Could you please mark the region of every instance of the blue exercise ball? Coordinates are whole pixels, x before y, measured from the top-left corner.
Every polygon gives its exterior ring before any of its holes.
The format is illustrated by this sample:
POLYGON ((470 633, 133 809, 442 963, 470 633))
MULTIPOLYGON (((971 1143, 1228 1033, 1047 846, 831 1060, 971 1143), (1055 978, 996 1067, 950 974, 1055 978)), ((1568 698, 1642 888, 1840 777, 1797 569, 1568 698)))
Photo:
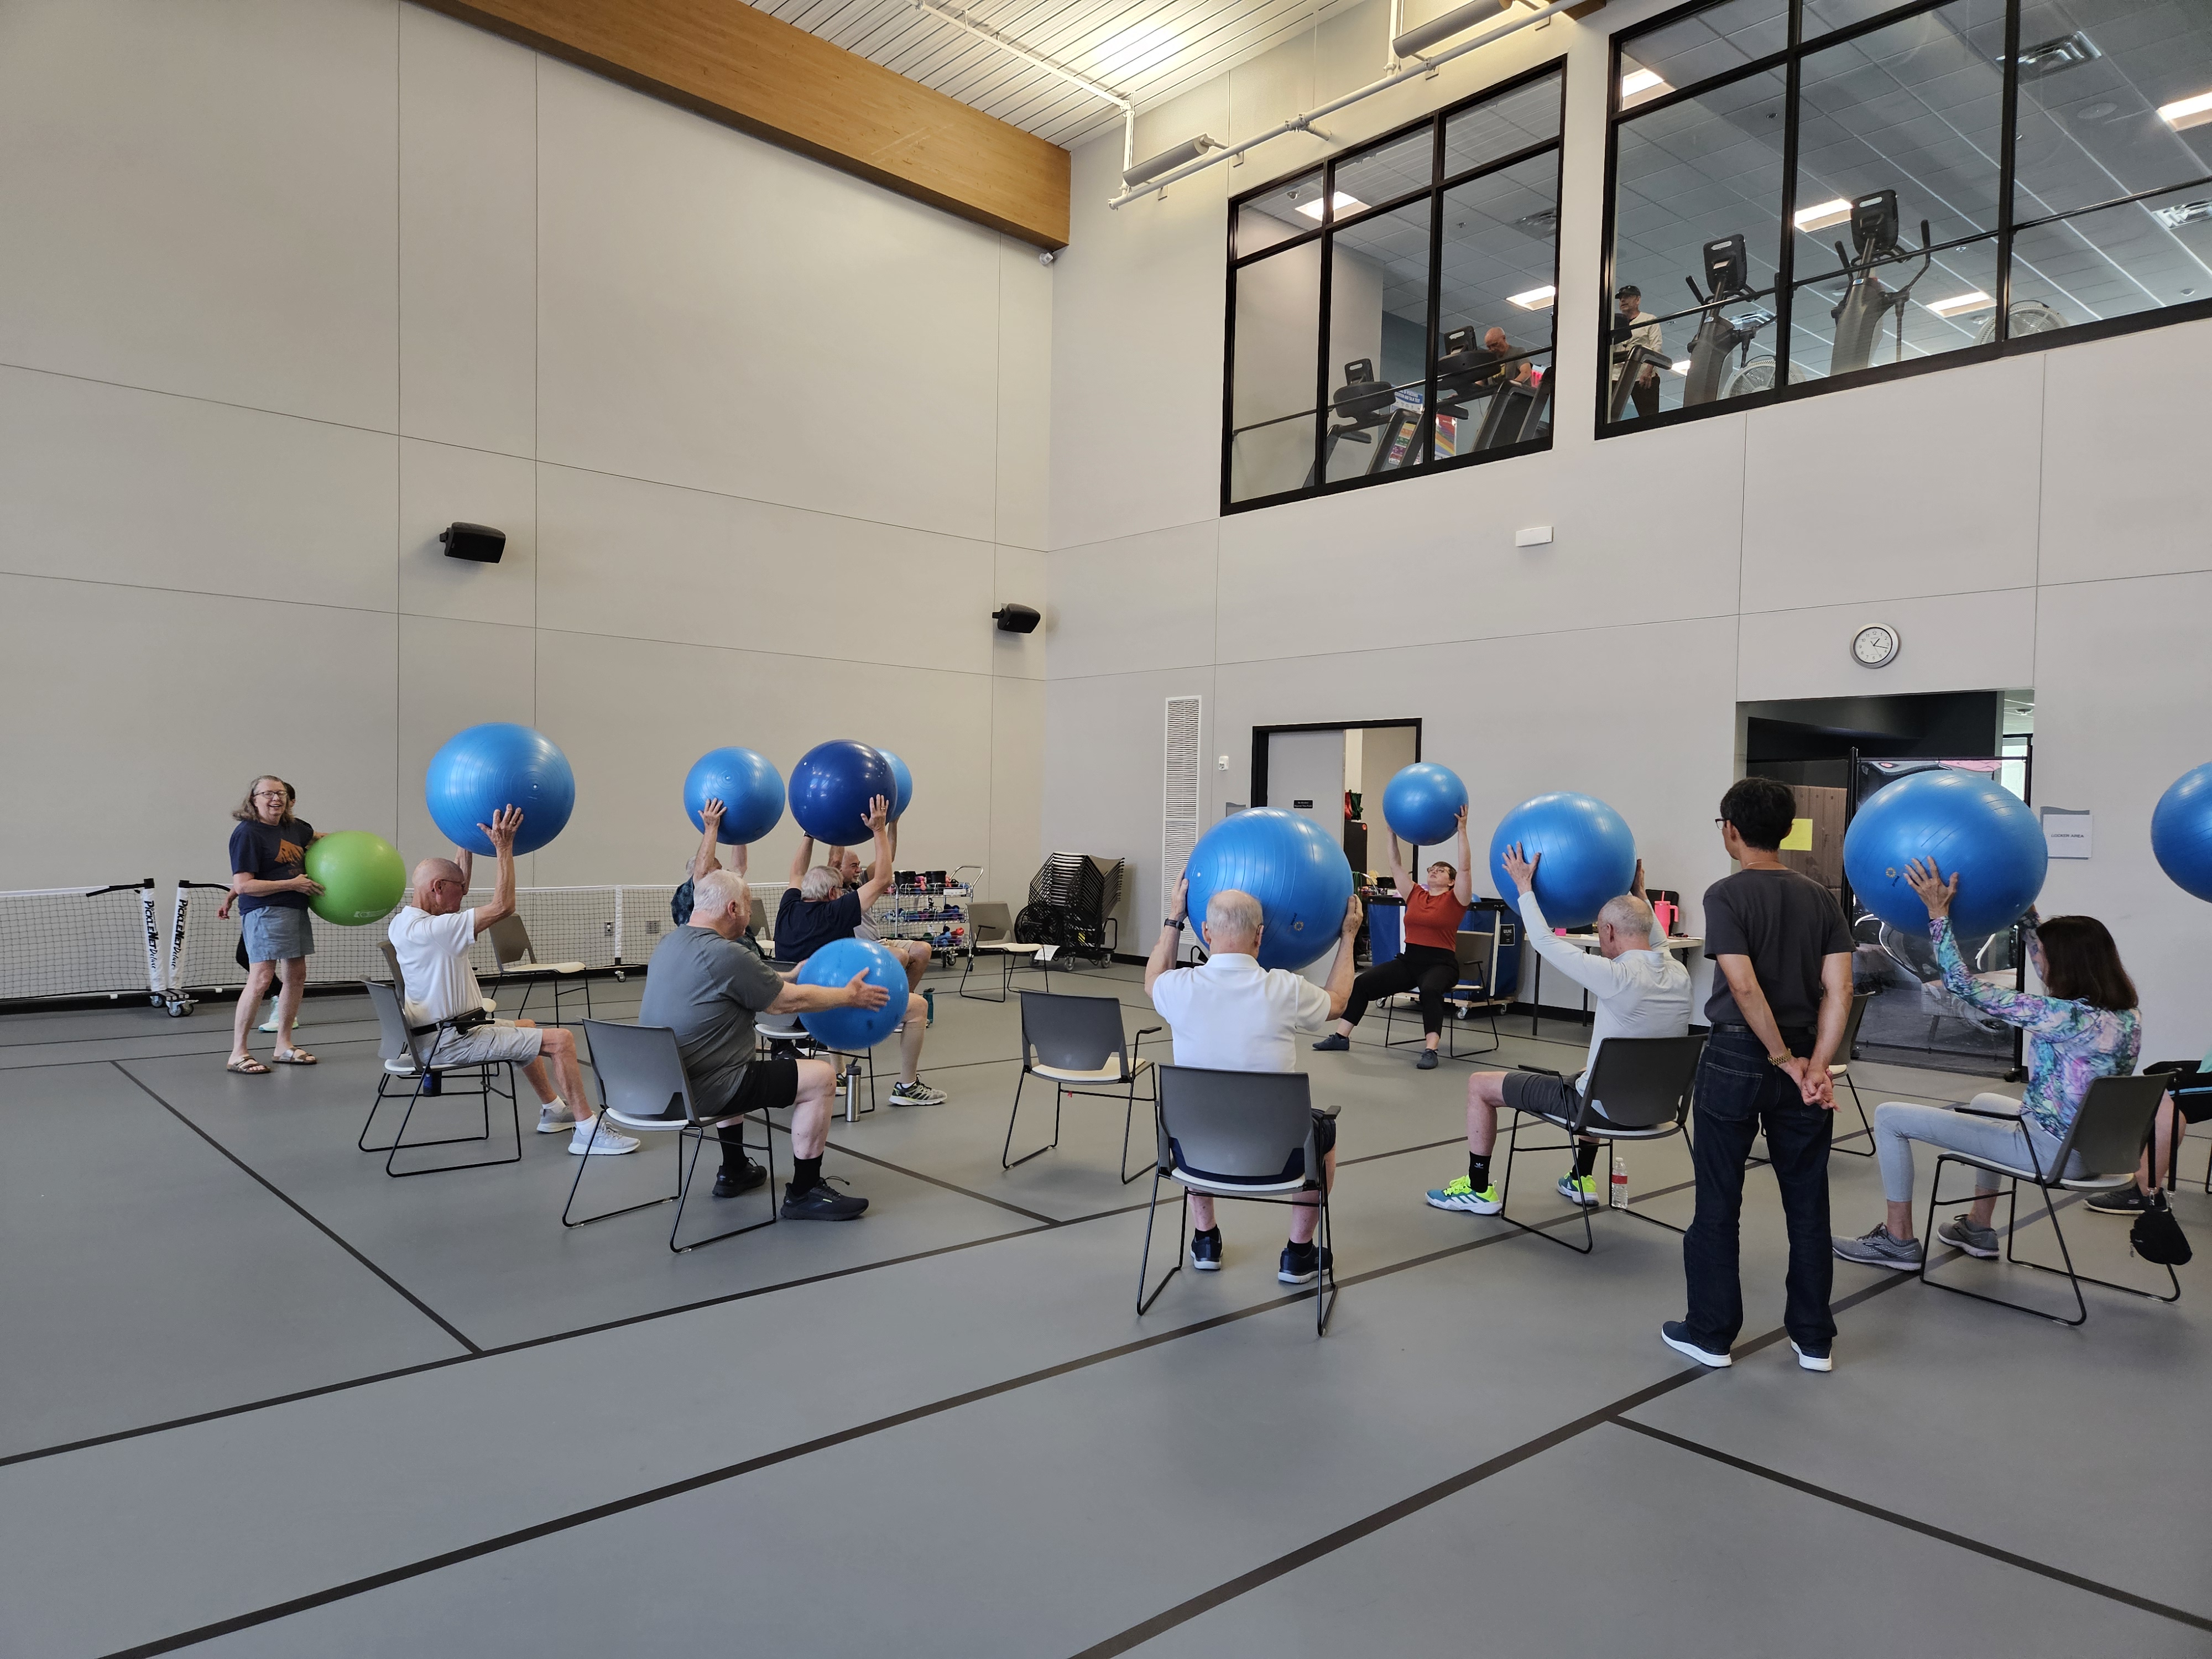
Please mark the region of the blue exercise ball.
POLYGON ((810 749, 794 767, 787 793, 793 815, 806 835, 834 845, 859 846, 869 842, 872 834, 866 823, 872 799, 880 796, 890 800, 896 788, 892 770, 879 750, 854 740, 832 740, 810 749))
POLYGON ((1404 767, 1389 780, 1383 791, 1382 811, 1386 823, 1398 836, 1415 845, 1438 845, 1455 839, 1458 812, 1468 804, 1468 791, 1461 778, 1449 768, 1425 761, 1404 767))
POLYGON ((1984 773, 1942 769, 1906 775, 1884 786, 1860 805, 1844 836, 1844 870, 1859 903, 1895 928, 1923 933, 1929 923, 1925 907, 1906 880, 1905 866, 1912 859, 1932 860, 1944 878, 1957 874, 1960 887, 1950 913, 1954 932, 1963 936, 1984 936, 2008 929, 2035 900, 2045 881, 2049 854, 2040 825, 2025 803, 1984 773))
POLYGON ((878 749, 878 752, 891 769, 896 793, 892 798, 890 817, 895 821, 902 817, 912 799, 914 786, 911 772, 902 758, 888 750, 878 749))
POLYGON ((1189 910, 1194 926, 1203 922, 1208 903, 1216 891, 1236 889, 1252 896, 1261 906, 1264 927, 1258 959, 1262 968, 1303 969, 1335 946, 1352 890, 1352 876, 1344 852, 1312 820, 1292 811, 1263 808, 1243 811, 1218 823, 1200 837, 1186 862, 1189 910))
POLYGON ((909 993, 905 967, 878 942, 853 937, 831 942, 817 950, 798 969, 795 981, 801 985, 842 987, 864 971, 870 983, 885 988, 890 998, 882 1009, 869 1010, 849 1006, 801 1013, 801 1022, 819 1043, 853 1054, 869 1050, 896 1031, 906 1015, 909 993))
POLYGON ((748 748, 732 746, 713 750, 696 762, 686 775, 684 787, 684 807, 695 829, 704 830, 704 802, 719 798, 726 809, 717 840, 723 844, 749 844, 763 838, 779 823, 784 810, 785 784, 781 774, 765 757, 748 748))
POLYGON ((2185 891, 2201 899, 2212 900, 2212 763, 2186 772, 2163 793, 2154 810, 2151 824, 2151 848, 2162 871, 2185 891))
POLYGON ((574 780, 568 761, 560 749, 542 733, 521 725, 501 722, 471 726, 451 738, 434 755, 425 775, 425 805, 440 830, 458 847, 483 856, 495 850, 477 825, 489 825, 498 811, 507 805, 520 808, 524 817, 514 846, 518 855, 535 851, 553 841, 568 820, 574 805, 574 780))
POLYGON ((1527 799, 1510 811, 1498 825, 1490 842, 1489 864, 1497 890, 1510 898, 1516 891, 1503 862, 1505 848, 1516 843, 1536 866, 1534 890, 1547 922, 1555 927, 1573 928, 1589 926, 1607 902, 1630 890, 1637 858, 1632 832, 1617 811, 1595 798, 1572 792, 1553 792, 1527 799))

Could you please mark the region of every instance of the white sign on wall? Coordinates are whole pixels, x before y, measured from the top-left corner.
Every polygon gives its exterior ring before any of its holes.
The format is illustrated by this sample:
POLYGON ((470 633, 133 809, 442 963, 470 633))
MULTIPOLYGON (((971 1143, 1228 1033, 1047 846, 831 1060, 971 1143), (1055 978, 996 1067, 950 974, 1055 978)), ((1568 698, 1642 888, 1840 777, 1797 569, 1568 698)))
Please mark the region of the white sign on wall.
POLYGON ((2044 806, 2040 811, 2048 854, 2052 859, 2088 860, 2092 855, 2093 813, 2089 811, 2044 806))

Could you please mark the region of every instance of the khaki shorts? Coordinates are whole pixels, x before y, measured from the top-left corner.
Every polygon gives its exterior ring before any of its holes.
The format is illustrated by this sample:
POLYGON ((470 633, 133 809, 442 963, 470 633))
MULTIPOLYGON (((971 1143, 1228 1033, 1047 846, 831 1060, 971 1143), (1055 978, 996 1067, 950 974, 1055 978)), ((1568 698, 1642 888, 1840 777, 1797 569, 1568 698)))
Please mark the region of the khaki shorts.
POLYGON ((507 1062, 522 1066, 539 1058, 544 1035, 539 1028, 520 1026, 511 1022, 491 1022, 463 1032, 446 1032, 432 1055, 432 1065, 443 1067, 507 1062))

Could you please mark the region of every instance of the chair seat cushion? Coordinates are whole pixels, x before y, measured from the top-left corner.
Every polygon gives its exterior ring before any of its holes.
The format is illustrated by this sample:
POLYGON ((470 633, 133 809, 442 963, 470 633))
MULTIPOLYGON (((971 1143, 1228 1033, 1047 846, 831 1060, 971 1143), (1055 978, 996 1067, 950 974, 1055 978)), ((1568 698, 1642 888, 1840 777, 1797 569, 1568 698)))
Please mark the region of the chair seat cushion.
POLYGON ((502 977, 526 977, 546 975, 571 975, 585 972, 586 964, 578 961, 556 963, 510 963, 498 970, 502 977))
POLYGON ((1121 1083, 1128 1081, 1152 1064, 1149 1060, 1139 1060, 1125 1073, 1117 1060, 1094 1070, 1067 1068, 1036 1064, 1029 1068, 1032 1074, 1060 1081, 1083 1083, 1121 1083))
POLYGON ((1941 1148, 1941 1157, 1949 1161, 2034 1184, 2043 1184, 2068 1190, 2088 1192, 2108 1191, 2134 1182, 2133 1172, 2119 1175, 2099 1175, 2063 1178, 2039 1178, 2033 1169, 1941 1148))
POLYGON ((1200 1175, 1184 1169, 1178 1163, 1166 1172, 1168 1176, 1194 1191, 1231 1197, 1305 1191, 1308 1184, 1303 1176, 1286 1180, 1271 1179, 1246 1182, 1200 1175))
POLYGON ((1586 1134, 1593 1139, 1631 1140, 1662 1139, 1680 1133, 1680 1126, 1674 1122, 1643 1128, 1628 1127, 1597 1122, 1578 1131, 1571 1116, 1531 1111, 1528 1115, 1564 1130, 1586 1134))

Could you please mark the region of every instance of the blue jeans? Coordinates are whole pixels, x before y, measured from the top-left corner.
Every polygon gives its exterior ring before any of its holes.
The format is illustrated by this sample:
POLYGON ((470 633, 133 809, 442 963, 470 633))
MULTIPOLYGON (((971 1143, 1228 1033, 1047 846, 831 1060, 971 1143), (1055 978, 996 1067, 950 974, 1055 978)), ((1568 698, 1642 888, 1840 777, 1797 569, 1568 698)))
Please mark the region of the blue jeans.
MULTIPOLYGON (((1715 1030, 1704 1050, 1696 1082, 1692 1120, 1697 1210, 1682 1246, 1688 1299, 1685 1323, 1692 1339, 1712 1352, 1725 1352, 1741 1332, 1743 1318, 1739 1270, 1741 1212, 1746 1160, 1755 1136, 1763 1129, 1785 1218, 1789 1243, 1784 1325, 1790 1338, 1808 1352, 1827 1353, 1837 1329, 1828 1308, 1832 1280, 1827 1172, 1833 1114, 1804 1103, 1796 1082, 1768 1061, 1763 1043, 1749 1032, 1715 1030)), ((1784 1030, 1782 1035, 1794 1053, 1809 1054, 1815 1035, 1810 1030, 1784 1030)))

